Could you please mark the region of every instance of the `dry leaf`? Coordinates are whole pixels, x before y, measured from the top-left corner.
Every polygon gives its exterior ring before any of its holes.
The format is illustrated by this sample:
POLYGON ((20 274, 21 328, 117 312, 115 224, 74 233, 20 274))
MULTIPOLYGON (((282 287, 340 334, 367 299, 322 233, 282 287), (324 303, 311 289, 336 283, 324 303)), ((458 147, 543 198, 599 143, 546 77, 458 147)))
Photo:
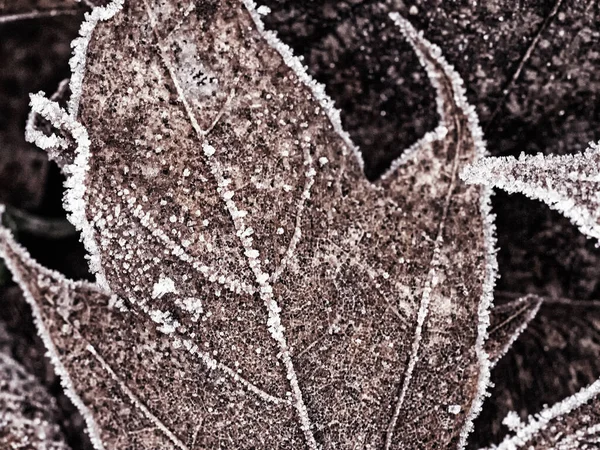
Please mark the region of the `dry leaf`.
POLYGON ((502 356, 507 352, 510 347, 527 326, 531 320, 535 317, 542 303, 542 299, 533 295, 529 295, 507 303, 496 306, 491 310, 490 319, 490 326, 488 331, 489 337, 485 344, 485 349, 490 358, 491 365, 495 365, 502 356))
POLYGON ((339 113, 286 47, 262 27, 260 13, 249 0, 241 2, 212 1, 180 9, 171 2, 115 2, 91 12, 76 43, 68 113, 38 94, 32 97, 32 109, 74 140, 78 146, 74 163, 64 167, 68 175, 66 204, 75 225, 81 229, 100 286, 119 295, 116 301, 91 286, 71 283, 31 262, 4 232, 3 251, 23 289, 40 310, 40 321, 70 377, 67 385, 82 410, 97 448, 411 448, 462 447, 487 385, 488 360, 483 348, 496 269, 488 189, 459 183, 458 171, 485 154, 475 112, 467 103, 460 77, 433 46, 397 14, 392 18, 413 47, 437 91, 440 125, 403 154, 381 181, 372 185, 362 175, 360 155, 340 126, 339 113), (52 290, 68 303, 57 311, 52 290))

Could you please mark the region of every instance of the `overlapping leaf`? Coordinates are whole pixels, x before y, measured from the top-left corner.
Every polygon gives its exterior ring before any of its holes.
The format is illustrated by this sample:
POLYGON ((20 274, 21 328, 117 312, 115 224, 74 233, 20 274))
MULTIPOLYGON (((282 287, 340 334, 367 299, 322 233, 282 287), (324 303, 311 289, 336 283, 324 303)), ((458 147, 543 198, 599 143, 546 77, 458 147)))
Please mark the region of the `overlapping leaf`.
POLYGON ((536 296, 530 295, 518 299, 511 302, 494 307, 490 316, 490 321, 489 336, 485 346, 486 351, 490 358, 491 363, 495 365, 536 315, 543 300, 536 296))
POLYGON ((57 308, 46 302, 37 307, 72 379, 72 392, 78 394, 97 447, 174 448, 429 448, 462 445, 487 383, 488 370, 483 345, 495 268, 487 190, 459 183, 458 171, 485 153, 475 115, 466 102, 460 78, 433 47, 400 16, 393 17, 419 57, 438 92, 439 127, 408 150, 379 184, 369 184, 362 174, 360 158, 342 129, 330 101, 275 36, 263 30, 259 13, 251 2, 213 1, 181 8, 172 1, 115 3, 92 11, 77 42, 68 114, 41 96, 33 96, 32 107, 78 144, 75 162, 64 169, 70 176, 66 204, 87 245, 99 282, 123 299, 112 301, 89 286, 66 283, 20 256, 5 235, 5 257, 21 262, 21 284, 33 300, 40 297, 37 271, 64 289, 70 326, 58 328, 57 308))

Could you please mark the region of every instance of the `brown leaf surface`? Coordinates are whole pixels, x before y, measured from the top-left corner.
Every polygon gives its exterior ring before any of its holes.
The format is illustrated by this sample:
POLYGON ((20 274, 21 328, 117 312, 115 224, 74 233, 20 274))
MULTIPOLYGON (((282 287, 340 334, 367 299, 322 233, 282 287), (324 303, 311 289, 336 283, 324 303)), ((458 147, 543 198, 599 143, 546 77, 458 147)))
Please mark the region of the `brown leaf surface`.
MULTIPOLYGON (((476 116, 466 102, 459 77, 432 46, 401 18, 396 19, 437 88, 442 125, 407 152, 382 181, 372 185, 363 176, 360 160, 340 135, 336 115, 321 90, 298 68, 300 64, 270 35, 261 34, 260 18, 249 2, 213 1, 180 9, 170 2, 129 2, 110 21, 98 24, 89 48, 81 93, 76 82, 70 111, 82 124, 34 96, 33 107, 72 134, 79 145, 75 165, 66 167, 71 176, 67 205, 77 226, 81 227, 100 283, 123 298, 128 312, 109 308, 110 300, 81 285, 69 285, 67 298, 78 299, 67 309, 84 340, 61 336, 55 311, 46 304, 49 333, 66 354, 74 387, 97 424, 99 437, 106 447, 165 448, 444 448, 463 444, 487 379, 487 360, 482 347, 495 268, 485 189, 460 184, 457 171, 484 154, 476 116)), ((40 285, 30 275, 21 285, 40 299, 40 285)))

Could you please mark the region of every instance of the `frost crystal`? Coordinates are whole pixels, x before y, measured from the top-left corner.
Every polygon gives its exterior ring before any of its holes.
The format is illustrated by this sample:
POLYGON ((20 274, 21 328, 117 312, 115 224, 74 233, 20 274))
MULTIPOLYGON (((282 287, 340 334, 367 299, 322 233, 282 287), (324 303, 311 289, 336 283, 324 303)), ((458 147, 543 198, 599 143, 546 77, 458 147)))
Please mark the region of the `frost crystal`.
POLYGON ((172 293, 176 294, 177 292, 174 281, 170 278, 161 275, 160 279, 153 285, 152 296, 153 299, 160 298, 164 296, 165 294, 172 293))
POLYGON ((586 447, 581 446, 593 435, 599 436, 600 428, 600 379, 592 384, 560 402, 530 417, 526 423, 522 423, 512 415, 504 420, 510 426, 513 432, 513 436, 508 436, 497 446, 492 446, 490 450, 516 450, 520 449, 535 450, 545 450, 550 448, 565 450, 574 450, 586 447))
POLYGON ((579 154, 558 156, 552 155, 546 156, 539 154, 534 156, 522 154, 519 158, 505 157, 485 158, 462 171, 461 177, 468 183, 477 183, 500 188, 510 193, 518 192, 534 199, 541 200, 570 219, 585 234, 600 241, 600 169, 600 143, 590 143, 587 150, 579 154))
POLYGON ((461 410, 462 409, 460 405, 450 405, 448 408, 448 412, 451 414, 459 414, 461 410))
POLYGON ((502 423, 503 424, 508 427, 511 431, 515 431, 524 426, 518 414, 514 411, 510 411, 503 420, 502 423))

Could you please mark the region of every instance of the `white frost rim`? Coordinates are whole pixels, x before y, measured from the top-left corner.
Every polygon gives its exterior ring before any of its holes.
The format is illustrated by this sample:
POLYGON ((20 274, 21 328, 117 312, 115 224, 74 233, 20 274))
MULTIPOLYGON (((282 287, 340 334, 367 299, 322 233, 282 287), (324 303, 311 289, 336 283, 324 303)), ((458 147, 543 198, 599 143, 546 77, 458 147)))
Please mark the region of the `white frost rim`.
MULTIPOLYGON (((480 368, 477 391, 459 438, 458 449, 464 449, 469 434, 473 428, 473 420, 479 415, 489 385, 490 371, 490 359, 483 345, 488 337, 488 329, 490 322, 490 309, 493 303, 493 294, 498 267, 496 257, 495 216, 491 210, 491 202, 492 188, 482 187, 480 198, 480 210, 482 215, 485 252, 485 268, 486 272, 482 290, 482 294, 478 309, 479 322, 476 343, 476 352, 480 368)), ((419 56, 420 52, 413 44, 418 41, 427 48, 443 69, 450 77, 457 105, 461 108, 466 116, 476 149, 477 161, 487 155, 483 134, 475 108, 468 103, 463 80, 453 66, 447 62, 439 47, 425 39, 422 32, 417 32, 412 25, 398 13, 390 13, 390 17, 402 30, 419 56)), ((383 177, 389 176, 391 172, 410 158, 423 140, 435 139, 439 133, 443 133, 444 114, 438 98, 437 107, 442 122, 434 131, 427 134, 396 161, 392 163, 392 167, 383 177)))
MULTIPOLYGON (((27 284, 10 257, 5 253, 4 246, 0 242, 0 255, 12 275, 14 280, 20 287, 25 299, 32 309, 32 313, 38 333, 44 344, 50 361, 60 379, 61 384, 66 395, 73 403, 82 415, 86 424, 86 429, 90 437, 91 442, 96 450, 104 450, 105 448, 100 437, 99 429, 91 413, 74 389, 73 383, 68 372, 62 363, 57 350, 48 331, 45 327, 41 312, 35 300, 28 289, 26 288, 27 284)), ((4 235, 7 247, 14 240, 12 234, 9 230, 0 225, 0 235, 4 235)), ((17 248, 12 251, 21 252, 24 263, 28 262, 37 264, 30 255, 20 248, 17 248)), ((48 275, 58 277, 62 279, 62 275, 47 268, 48 275)), ((87 285, 87 282, 69 282, 72 284, 87 285)), ((4 210, 4 206, 0 204, 0 219, 4 210)))

